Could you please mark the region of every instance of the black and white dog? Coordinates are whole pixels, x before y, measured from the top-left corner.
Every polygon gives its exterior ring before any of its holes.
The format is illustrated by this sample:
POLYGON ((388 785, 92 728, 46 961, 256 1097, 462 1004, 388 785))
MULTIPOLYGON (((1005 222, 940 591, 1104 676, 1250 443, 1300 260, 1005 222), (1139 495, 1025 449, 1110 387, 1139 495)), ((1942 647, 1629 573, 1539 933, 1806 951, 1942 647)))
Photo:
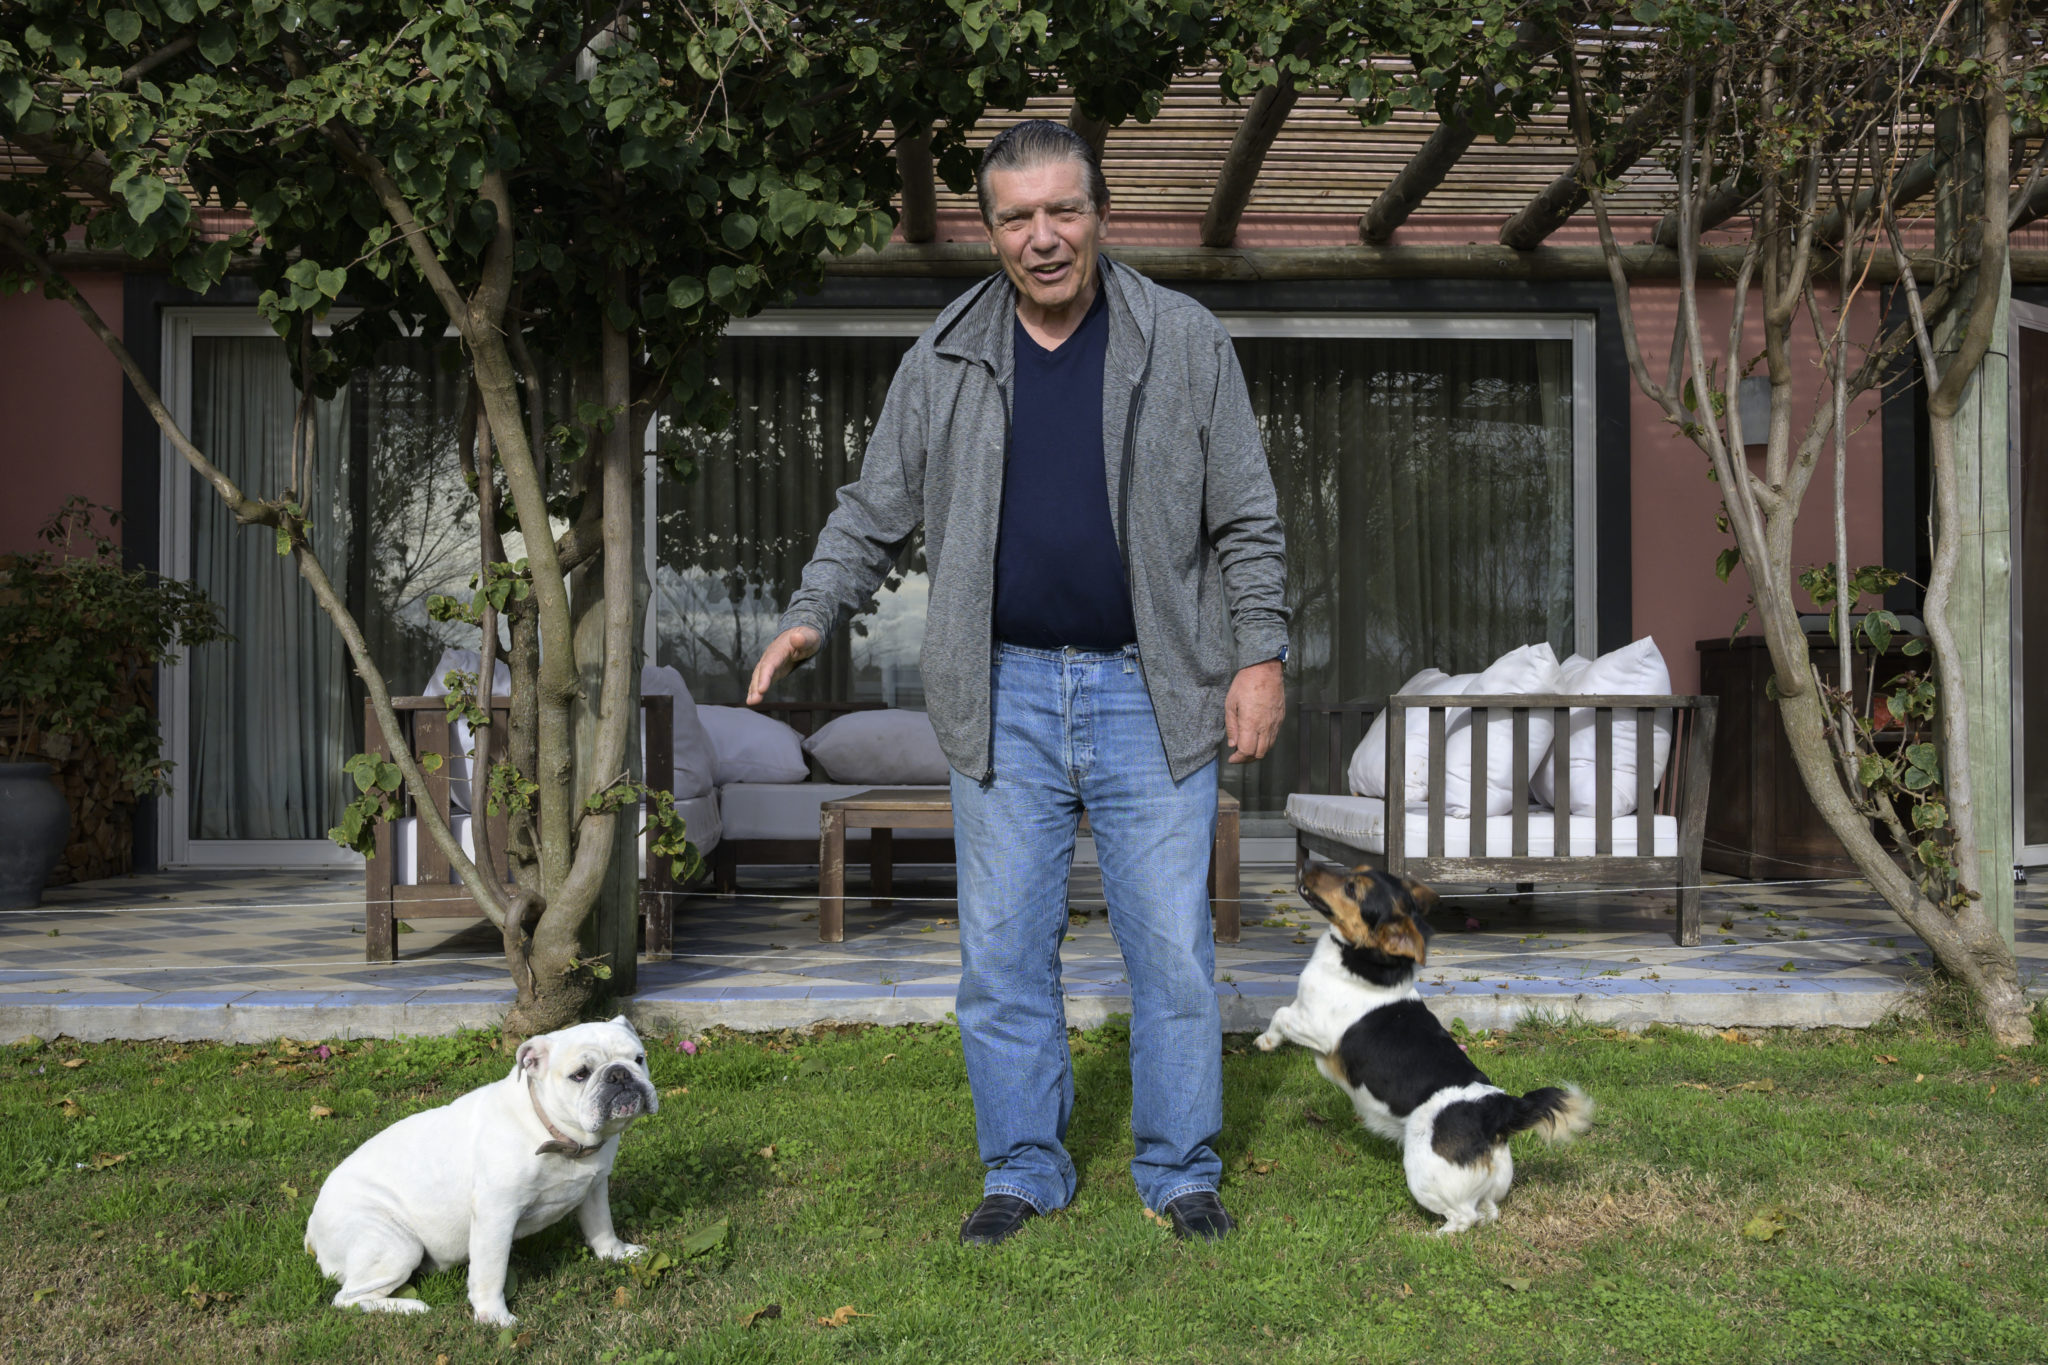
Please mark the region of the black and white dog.
POLYGON ((1590 1125, 1593 1103, 1574 1086, 1546 1087, 1517 1098, 1492 1085, 1423 1003, 1413 981, 1433 932, 1417 907, 1437 900, 1426 886, 1366 866, 1347 873, 1316 867, 1303 876, 1301 893, 1332 924, 1300 976, 1295 999, 1278 1011, 1256 1045, 1267 1052, 1290 1040, 1314 1051, 1321 1074, 1347 1093, 1364 1125, 1401 1146, 1408 1187, 1421 1206, 1447 1219, 1439 1233, 1452 1233, 1498 1217, 1498 1203, 1509 1191, 1514 1167, 1507 1140, 1515 1133, 1533 1130, 1551 1142, 1567 1140, 1590 1125))

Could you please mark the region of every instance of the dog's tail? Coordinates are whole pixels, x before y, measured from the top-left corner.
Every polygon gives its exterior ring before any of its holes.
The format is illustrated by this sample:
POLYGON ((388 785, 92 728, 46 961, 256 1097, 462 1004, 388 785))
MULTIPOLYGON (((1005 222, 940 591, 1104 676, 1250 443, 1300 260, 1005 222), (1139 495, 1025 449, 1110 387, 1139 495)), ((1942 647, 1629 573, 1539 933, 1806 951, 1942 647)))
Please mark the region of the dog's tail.
POLYGON ((1562 1087, 1543 1087, 1519 1097, 1503 1096, 1507 1101, 1499 1132, 1501 1138, 1525 1131, 1533 1131, 1546 1141, 1553 1144, 1567 1141, 1590 1127, 1594 1109, 1593 1101, 1575 1085, 1567 1084, 1562 1087))

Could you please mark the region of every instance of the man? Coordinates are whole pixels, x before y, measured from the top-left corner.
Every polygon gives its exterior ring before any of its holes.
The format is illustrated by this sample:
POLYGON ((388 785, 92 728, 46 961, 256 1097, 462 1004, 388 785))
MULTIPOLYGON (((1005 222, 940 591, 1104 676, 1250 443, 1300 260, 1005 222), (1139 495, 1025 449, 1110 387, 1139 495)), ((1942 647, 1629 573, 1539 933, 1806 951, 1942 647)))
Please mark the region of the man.
POLYGON ((1058 963, 1079 813, 1091 817, 1106 901, 1132 989, 1133 1175, 1147 1208, 1166 1211, 1179 1236, 1221 1237, 1233 1226, 1220 1201, 1221 1051, 1206 870, 1216 815, 1220 744, 1236 763, 1264 756, 1281 725, 1287 620, 1283 542, 1270 475, 1229 335, 1207 310, 1098 255, 1109 199, 1092 148, 1062 125, 1033 119, 993 139, 980 162, 979 205, 1002 270, 950 306, 903 360, 866 450, 860 480, 846 487, 750 687, 751 704, 873 593, 904 542, 922 522, 931 584, 922 667, 930 716, 949 761, 957 846, 962 972, 956 1008, 987 1174, 983 1201, 962 1226, 962 1242, 992 1245, 1073 1198, 1077 1176, 1062 1144, 1074 1098, 1058 963))

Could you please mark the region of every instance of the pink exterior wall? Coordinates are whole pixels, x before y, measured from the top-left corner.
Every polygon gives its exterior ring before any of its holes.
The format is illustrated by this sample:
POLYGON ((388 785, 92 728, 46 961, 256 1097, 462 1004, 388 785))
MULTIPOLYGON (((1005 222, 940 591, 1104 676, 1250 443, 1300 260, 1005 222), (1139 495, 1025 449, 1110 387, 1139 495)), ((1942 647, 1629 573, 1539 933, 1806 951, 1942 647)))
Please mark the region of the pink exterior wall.
MULTIPOLYGON (((0 491, 0 554, 40 548, 35 532, 66 499, 77 494, 118 509, 121 498, 121 417, 124 381, 115 363, 67 303, 47 301, 37 294, 0 298, 0 491)), ((122 325, 123 280, 118 274, 93 274, 76 280, 83 294, 118 335, 122 325)))
MULTIPOLYGON (((1655 635, 1679 693, 1696 690, 1699 675, 1697 641, 1730 635, 1746 609, 1751 585, 1739 566, 1725 585, 1713 573, 1714 558, 1733 540, 1714 525, 1721 503, 1720 486, 1707 478, 1707 456, 1669 424, 1660 408, 1632 387, 1632 563, 1601 570, 1632 572, 1635 635, 1655 635)), ((1849 558, 1853 567, 1883 562, 1882 435, 1873 395, 1851 408, 1846 503, 1849 558)), ((1793 569, 1834 559, 1832 520, 1832 438, 1807 493, 1794 541, 1793 569)), ((1646 283, 1631 290, 1636 323, 1651 376, 1662 382, 1678 301, 1676 284, 1646 283)), ((1822 394, 1818 346, 1802 320, 1791 355, 1798 398, 1793 429, 1796 440, 1822 394)), ((1711 358, 1725 342, 1732 311, 1733 290, 1722 287, 1701 296, 1702 322, 1711 358)), ((1762 349, 1757 297, 1753 295, 1746 317, 1745 362, 1762 349)), ((1868 337, 1876 322, 1875 302, 1866 294, 1853 313, 1852 336, 1868 337)), ((1756 633, 1754 618, 1744 633, 1756 633)))

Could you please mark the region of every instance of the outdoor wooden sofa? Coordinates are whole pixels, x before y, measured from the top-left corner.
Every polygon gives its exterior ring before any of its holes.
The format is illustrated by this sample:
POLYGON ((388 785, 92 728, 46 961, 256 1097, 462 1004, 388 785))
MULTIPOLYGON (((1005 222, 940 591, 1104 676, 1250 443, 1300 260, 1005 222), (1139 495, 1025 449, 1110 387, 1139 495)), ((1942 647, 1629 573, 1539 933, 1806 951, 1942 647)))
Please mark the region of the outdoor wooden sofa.
MULTIPOLYGON (((482 918, 482 913, 458 881, 452 880, 450 863, 437 844, 412 824, 410 879, 402 880, 399 820, 417 816, 411 797, 402 795, 398 818, 377 823, 376 851, 366 868, 366 961, 395 961, 397 919, 482 918)), ((643 952, 664 957, 672 951, 673 900, 677 889, 668 859, 650 858, 639 888, 643 952)), ((673 701, 667 695, 647 695, 640 699, 645 732, 645 785, 662 792, 673 787, 673 701)), ((395 697, 393 701, 414 754, 435 753, 448 756, 453 750, 445 697, 395 697)), ((472 817, 452 811, 449 769, 445 763, 439 772, 427 774, 426 781, 434 805, 444 820, 465 822, 472 817)), ((487 817, 491 846, 503 860, 508 844, 508 821, 503 814, 487 817)), ((389 757, 379 724, 365 705, 367 752, 389 757)), ((509 697, 495 697, 491 709, 501 736, 510 725, 509 697)), ((485 804, 473 786, 470 809, 479 813, 485 804)))
MULTIPOLYGON (((1347 865, 1370 863, 1433 885, 1512 885, 1525 892, 1542 883, 1673 888, 1676 941, 1688 947, 1699 943, 1700 878, 1717 700, 1706 696, 1580 696, 1546 695, 1396 695, 1386 702, 1312 703, 1298 706, 1297 795, 1289 801, 1289 817, 1297 832, 1297 874, 1313 855, 1347 865), (1511 716, 1513 743, 1511 812, 1489 818, 1448 817, 1446 810, 1447 712, 1468 707, 1511 716), (1427 709, 1427 801, 1389 819, 1383 803, 1346 796, 1346 759, 1357 739, 1381 709, 1387 712, 1387 772, 1406 772, 1408 711, 1427 709), (1551 711, 1560 746, 1573 709, 1593 710, 1596 779, 1592 814, 1571 816, 1571 763, 1558 761, 1555 810, 1531 804, 1526 736, 1532 714, 1551 711), (1669 763, 1656 783, 1650 761, 1637 764, 1635 812, 1615 818, 1611 813, 1615 724, 1632 725, 1638 754, 1648 756, 1658 711, 1670 711, 1673 729, 1669 763), (1333 802, 1312 796, 1318 791, 1342 798, 1350 824, 1340 831, 1329 818, 1333 802), (1380 811, 1376 838, 1370 820, 1375 807, 1380 811), (1324 759, 1321 782, 1314 781, 1318 758, 1324 759)), ((1487 770, 1488 724, 1473 724, 1471 746, 1475 786, 1487 770)))
MULTIPOLYGON (((731 827, 709 860, 715 888, 726 895, 736 891, 738 865, 817 865, 820 869, 820 940, 840 942, 849 829, 862 832, 872 900, 892 900, 894 867, 900 863, 952 864, 957 855, 951 831, 949 787, 896 788, 875 783, 871 792, 893 799, 876 801, 842 790, 851 784, 835 784, 833 798, 820 800, 818 836, 779 839, 732 837, 731 827), (876 808, 849 820, 849 808, 876 808)), ((1220 803, 1208 880, 1217 942, 1237 944, 1240 934, 1240 815, 1236 801, 1226 795, 1220 803)), ((840 715, 883 708, 876 702, 767 702, 753 708, 781 720, 805 736, 840 715)), ((1080 831, 1090 832, 1083 811, 1080 831)))

